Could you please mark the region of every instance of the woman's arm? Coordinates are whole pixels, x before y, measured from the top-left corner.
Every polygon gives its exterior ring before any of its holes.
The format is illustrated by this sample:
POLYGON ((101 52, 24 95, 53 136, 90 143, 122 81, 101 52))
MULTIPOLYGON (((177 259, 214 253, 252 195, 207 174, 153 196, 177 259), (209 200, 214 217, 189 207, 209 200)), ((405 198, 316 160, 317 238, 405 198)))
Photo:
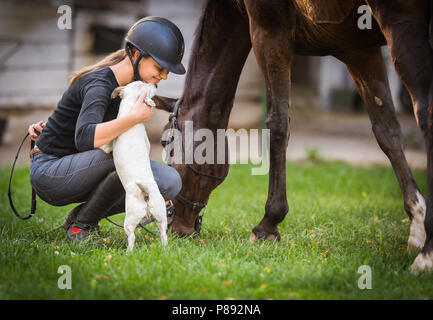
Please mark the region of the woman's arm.
POLYGON ((111 90, 103 86, 89 86, 85 93, 80 112, 77 120, 75 132, 75 144, 78 151, 82 152, 100 147, 109 142, 124 132, 138 123, 148 121, 152 114, 152 108, 144 103, 145 92, 140 96, 134 106, 130 114, 124 117, 105 122, 102 122, 111 98, 111 90))
POLYGON ((139 123, 149 121, 152 115, 153 108, 149 106, 144 103, 144 98, 146 97, 146 93, 143 93, 138 99, 132 110, 128 115, 109 121, 97 124, 95 129, 94 140, 94 148, 98 148, 109 142, 118 136, 132 127, 139 123))
POLYGON ((44 121, 40 121, 37 123, 29 125, 28 131, 30 139, 34 141, 36 141, 38 137, 38 135, 42 132, 43 128, 46 124, 46 122, 44 121), (38 131, 39 133, 39 134, 37 133, 38 131))

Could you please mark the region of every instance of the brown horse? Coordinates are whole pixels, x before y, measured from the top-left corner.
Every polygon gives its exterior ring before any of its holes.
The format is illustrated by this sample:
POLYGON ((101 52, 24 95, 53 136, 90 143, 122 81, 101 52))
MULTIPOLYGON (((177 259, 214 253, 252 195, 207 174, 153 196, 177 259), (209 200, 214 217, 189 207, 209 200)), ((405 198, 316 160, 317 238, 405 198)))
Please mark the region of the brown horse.
MULTIPOLYGON (((365 103, 372 125, 372 129, 380 147, 390 160, 403 194, 404 207, 411 221, 411 226, 408 246, 410 250, 422 249, 411 268, 414 273, 433 267, 433 105, 432 94, 433 54, 429 42, 430 5, 428 0, 272 0, 211 0, 206 3, 197 31, 182 97, 178 101, 161 97, 157 99, 158 106, 169 111, 176 111, 176 119, 181 132, 185 131, 185 121, 192 120, 194 131, 205 127, 215 132, 227 127, 239 78, 247 56, 252 47, 266 84, 267 112, 266 125, 270 132, 270 164, 268 198, 263 219, 252 231, 251 239, 280 239, 278 224, 282 222, 288 211, 286 195, 286 152, 289 135, 289 120, 288 116, 291 62, 295 54, 304 55, 332 55, 345 63, 365 103), (394 66, 411 95, 418 124, 425 137, 428 154, 428 201, 427 206, 408 166, 403 149, 401 130, 395 112, 391 96, 385 67, 380 47, 387 44, 389 48, 394 66), (360 16, 357 9, 363 5, 369 5, 373 16, 371 28, 360 29, 358 23, 360 16)), ((220 184, 228 172, 229 166, 227 160, 225 164, 180 164, 174 165, 182 177, 183 187, 175 202, 176 213, 172 226, 173 230, 184 235, 192 234, 197 228, 200 210, 205 206, 212 190, 220 184)))

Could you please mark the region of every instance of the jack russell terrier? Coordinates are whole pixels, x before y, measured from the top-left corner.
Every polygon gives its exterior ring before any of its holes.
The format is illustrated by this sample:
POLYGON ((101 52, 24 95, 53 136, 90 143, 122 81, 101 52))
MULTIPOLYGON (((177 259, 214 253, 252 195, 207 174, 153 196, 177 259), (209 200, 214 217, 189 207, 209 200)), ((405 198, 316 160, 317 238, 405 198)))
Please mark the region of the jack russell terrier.
MULTIPOLYGON (((163 245, 167 245, 167 218, 165 201, 159 190, 154 178, 151 168, 149 155, 150 149, 150 144, 146 132, 144 123, 139 123, 122 134, 112 141, 101 147, 102 150, 107 153, 113 152, 113 157, 116 170, 126 193, 125 200, 125 212, 124 229, 128 237, 128 252, 133 250, 135 239, 135 229, 142 219, 149 219, 154 218, 158 226, 160 233, 161 241, 163 245)), ((135 81, 123 87, 116 88, 113 92, 111 98, 114 99, 118 94, 122 99, 119 107, 118 118, 126 115, 131 112, 134 105, 143 92, 146 92, 145 104, 155 108, 155 104, 151 98, 155 95, 157 86, 140 81, 135 81)))

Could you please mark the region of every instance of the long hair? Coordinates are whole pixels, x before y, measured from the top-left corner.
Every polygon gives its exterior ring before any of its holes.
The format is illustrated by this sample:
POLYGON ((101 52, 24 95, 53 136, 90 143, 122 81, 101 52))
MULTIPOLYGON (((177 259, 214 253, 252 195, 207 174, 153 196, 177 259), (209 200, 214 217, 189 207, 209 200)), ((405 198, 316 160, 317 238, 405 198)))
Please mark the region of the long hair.
MULTIPOLYGON (((87 66, 78 71, 73 73, 71 78, 70 83, 71 84, 75 81, 81 76, 87 73, 107 66, 111 66, 116 64, 123 60, 127 55, 125 49, 120 49, 110 54, 98 62, 92 65, 87 66)), ((134 54, 134 49, 136 48, 132 47, 131 53, 134 54)))

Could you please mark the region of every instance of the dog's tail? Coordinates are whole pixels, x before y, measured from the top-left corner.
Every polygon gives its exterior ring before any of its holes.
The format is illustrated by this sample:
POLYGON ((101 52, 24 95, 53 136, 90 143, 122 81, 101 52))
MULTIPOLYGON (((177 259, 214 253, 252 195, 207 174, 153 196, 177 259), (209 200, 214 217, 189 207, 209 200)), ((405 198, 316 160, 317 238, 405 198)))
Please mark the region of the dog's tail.
POLYGON ((139 188, 143 193, 145 201, 148 202, 149 200, 150 189, 149 188, 145 183, 142 182, 138 182, 136 183, 139 188))

